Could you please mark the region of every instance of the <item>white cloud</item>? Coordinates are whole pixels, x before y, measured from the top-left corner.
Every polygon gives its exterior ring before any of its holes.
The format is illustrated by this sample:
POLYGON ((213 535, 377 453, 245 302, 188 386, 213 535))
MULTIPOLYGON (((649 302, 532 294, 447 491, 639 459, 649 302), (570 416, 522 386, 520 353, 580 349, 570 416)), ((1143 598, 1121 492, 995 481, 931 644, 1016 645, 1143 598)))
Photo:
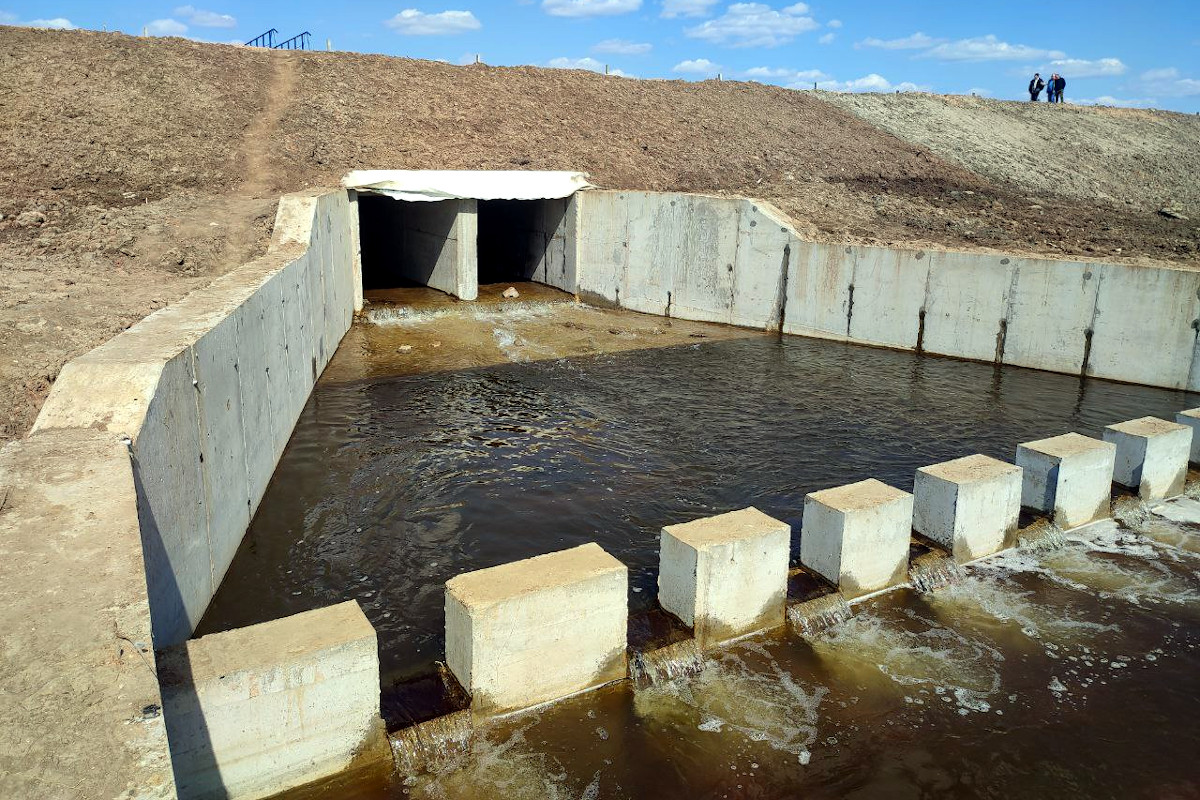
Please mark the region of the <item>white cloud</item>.
POLYGON ((1142 82, 1152 81, 1175 80, 1179 78, 1180 74, 1177 68, 1172 67, 1170 68, 1164 68, 1148 70, 1143 72, 1140 77, 1142 82))
MULTIPOLYGON (((585 70, 600 73, 605 73, 605 65, 596 59, 585 57, 576 59, 564 57, 558 57, 551 60, 545 65, 551 68, 560 69, 585 70)), ((620 69, 610 68, 607 74, 620 77, 631 77, 620 69)))
POLYGON ((483 26, 471 11, 450 10, 437 13, 427 13, 412 9, 405 9, 386 21, 385 25, 401 35, 421 36, 430 35, 453 35, 478 30, 483 26))
POLYGON ((868 38, 855 44, 855 48, 874 48, 891 50, 924 49, 944 41, 929 36, 921 32, 917 32, 909 36, 885 41, 877 38, 868 38))
POLYGON ((719 0, 663 0, 660 16, 664 18, 695 17, 708 16, 719 0))
POLYGON ((18 18, 17 15, 6 11, 0 10, 0 24, 10 25, 16 23, 18 18))
POLYGON ((152 36, 184 36, 188 30, 187 25, 172 18, 154 20, 148 23, 145 27, 147 33, 152 36))
POLYGON ((798 3, 778 11, 763 3, 751 2, 731 4, 722 16, 685 30, 685 35, 712 43, 738 47, 774 47, 789 43, 798 35, 820 27, 807 13, 809 8, 803 3, 798 3))
POLYGON ((827 27, 834 29, 840 29, 843 25, 842 20, 834 19, 827 22, 827 27))
POLYGON ((718 73, 721 68, 721 65, 704 58, 685 60, 675 65, 672 69, 673 72, 687 74, 693 74, 714 75, 718 73))
POLYGON ((1150 84, 1143 88, 1154 91, 1159 94, 1174 97, 1187 97, 1200 95, 1200 80, 1189 77, 1182 77, 1180 72, 1176 67, 1147 70, 1140 75, 1141 83, 1150 84))
POLYGON ((860 78, 848 81, 829 80, 818 82, 818 89, 837 92, 910 92, 929 91, 928 87, 916 85, 910 82, 904 82, 893 84, 879 74, 873 73, 860 78))
POLYGON ((59 18, 41 19, 36 19, 21 23, 14 23, 24 27, 63 30, 74 30, 76 27, 69 19, 60 17, 59 18))
POLYGON ((174 8, 174 15, 182 18, 191 24, 201 27, 224 28, 233 28, 237 26, 237 19, 230 15, 196 8, 189 5, 174 8))
POLYGON ((791 89, 811 89, 814 83, 829 80, 830 76, 820 70, 815 69, 805 70, 798 70, 787 68, 754 67, 745 71, 743 76, 752 80, 766 80, 791 89))
POLYGON ((598 53, 606 53, 624 55, 642 55, 648 53, 653 49, 653 45, 649 43, 638 43, 620 39, 609 39, 600 42, 593 46, 592 51, 598 53))
POLYGON ((922 56, 947 61, 987 61, 1010 60, 1040 61, 1066 58, 1062 51, 1040 49, 1024 45, 1016 45, 1001 41, 994 35, 987 36, 965 39, 939 44, 928 49, 922 56))
POLYGON ((1127 70, 1126 64, 1115 58, 1103 58, 1096 60, 1070 59, 1058 59, 1049 62, 1041 71, 1061 74, 1065 77, 1072 78, 1106 77, 1123 75, 1127 70))
POLYGON ((831 44, 834 40, 835 34, 831 32, 824 34, 818 38, 818 43, 824 45, 831 44))
POLYGON ((554 16, 575 17, 609 16, 628 13, 638 10, 641 6, 642 0, 542 0, 542 7, 545 12, 554 16))
POLYGON ((1124 99, 1106 95, 1093 98, 1084 98, 1070 101, 1082 105, 1099 105, 1123 108, 1147 108, 1155 106, 1157 101, 1151 98, 1135 99, 1124 99))

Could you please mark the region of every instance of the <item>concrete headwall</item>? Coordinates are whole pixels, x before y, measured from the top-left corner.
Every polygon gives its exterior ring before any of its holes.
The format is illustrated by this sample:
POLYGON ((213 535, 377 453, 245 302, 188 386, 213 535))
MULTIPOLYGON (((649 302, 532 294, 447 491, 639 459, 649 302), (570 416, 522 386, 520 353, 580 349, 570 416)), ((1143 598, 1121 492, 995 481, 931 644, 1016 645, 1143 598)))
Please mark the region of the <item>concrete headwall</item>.
POLYGON ((998 255, 823 244, 802 240, 783 215, 764 203, 746 199, 638 192, 592 191, 578 194, 578 288, 582 295, 638 311, 819 337, 1173 388, 1200 389, 1200 349, 1196 348, 1200 311, 1200 272, 1168 268, 1007 257, 998 255))
POLYGON ((225 574, 312 388, 351 323, 355 296, 349 201, 345 192, 311 192, 282 197, 270 253, 149 317, 122 334, 65 366, 38 418, 34 431, 84 427, 127 437, 132 455, 155 645, 161 647, 188 638, 225 574))

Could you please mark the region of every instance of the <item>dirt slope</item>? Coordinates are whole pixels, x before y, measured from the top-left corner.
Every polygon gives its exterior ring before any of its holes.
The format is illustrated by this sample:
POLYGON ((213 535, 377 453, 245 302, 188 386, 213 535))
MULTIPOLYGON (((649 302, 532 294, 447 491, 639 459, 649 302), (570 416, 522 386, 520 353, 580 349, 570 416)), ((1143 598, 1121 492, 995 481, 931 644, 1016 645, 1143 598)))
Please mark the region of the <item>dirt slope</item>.
MULTIPOLYGON (((1189 118, 1163 114, 1154 137, 1124 128, 1131 117, 1112 117, 1124 154, 1144 168, 1106 176, 1109 153, 1084 149, 1074 183, 973 160, 963 153, 986 152, 986 119, 945 128, 934 148, 900 138, 812 94, 744 83, 640 81, 536 68, 463 67, 361 54, 279 52, 80 31, 62 32, 0 27, 0 310, 0 441, 26 432, 60 366, 146 314, 265 250, 277 194, 316 184, 332 185, 352 168, 478 168, 581 169, 604 187, 689 190, 762 196, 791 214, 803 233, 823 240, 1002 250, 1200 265, 1198 224, 1155 214, 1159 182, 1190 209, 1195 203, 1195 125, 1189 118)), ((1084 121, 1108 112, 1070 109, 1084 121)), ((878 97, 881 108, 910 98, 878 97)))
POLYGON ((1133 207, 1137 211, 1153 211, 1175 205, 1186 214, 1200 214, 1200 116, 1141 109, 1092 108, 1065 104, 1003 102, 967 96, 850 94, 822 93, 818 96, 909 142, 920 145, 979 174, 1019 185, 1035 193, 1063 195, 1085 201, 1096 200, 1133 207))

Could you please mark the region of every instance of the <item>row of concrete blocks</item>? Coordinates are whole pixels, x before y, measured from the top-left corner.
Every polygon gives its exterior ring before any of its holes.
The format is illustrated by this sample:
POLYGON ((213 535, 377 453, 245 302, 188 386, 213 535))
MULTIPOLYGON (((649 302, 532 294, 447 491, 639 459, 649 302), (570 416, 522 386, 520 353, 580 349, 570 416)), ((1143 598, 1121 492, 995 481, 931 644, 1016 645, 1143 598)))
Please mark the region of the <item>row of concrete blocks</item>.
MULTIPOLYGON (((1148 417, 1107 427, 1102 441, 1073 433, 1019 445, 1015 465, 979 454, 918 469, 911 495, 874 479, 811 493, 806 497, 801 538, 801 563, 836 585, 849 598, 907 582, 909 549, 913 530, 943 547, 960 563, 975 560, 1014 545, 1022 505, 1050 515, 1065 530, 1108 517, 1113 481, 1136 491, 1147 501, 1182 493, 1193 443, 1193 426, 1200 425, 1200 409, 1179 414, 1180 423, 1148 417)), ((594 543, 576 548, 458 576, 446 585, 446 663, 471 695, 474 709, 490 711, 527 707, 626 676, 627 568, 594 543)), ((752 508, 663 528, 660 538, 659 605, 691 628, 700 646, 707 647, 783 624, 790 553, 791 526, 752 508)))
MULTIPOLYGON (((376 633, 355 602, 350 602, 273 622, 191 641, 163 653, 159 671, 180 796, 206 796, 219 788, 232 797, 253 796, 265 784, 276 789, 343 769, 382 742, 376 633)), ((1062 528, 1072 528, 1108 516, 1112 481, 1153 500, 1182 492, 1189 459, 1200 460, 1191 435, 1200 422, 1199 409, 1179 414, 1182 425, 1148 417, 1108 427, 1102 441, 1072 433, 1018 446, 1015 465, 977 455, 918 469, 912 495, 873 479, 807 495, 801 541, 801 563, 836 584, 847 596, 858 596, 906 582, 912 530, 942 545, 960 561, 974 560, 1011 545, 1022 504, 1051 515, 1062 528)), ((470 694, 475 712, 493 714, 534 706, 627 677, 628 569, 594 542, 579 547, 456 576, 446 583, 446 664, 470 694)), ((662 528, 658 602, 691 629, 702 648, 780 626, 784 622, 791 539, 790 526, 754 508, 662 528)))

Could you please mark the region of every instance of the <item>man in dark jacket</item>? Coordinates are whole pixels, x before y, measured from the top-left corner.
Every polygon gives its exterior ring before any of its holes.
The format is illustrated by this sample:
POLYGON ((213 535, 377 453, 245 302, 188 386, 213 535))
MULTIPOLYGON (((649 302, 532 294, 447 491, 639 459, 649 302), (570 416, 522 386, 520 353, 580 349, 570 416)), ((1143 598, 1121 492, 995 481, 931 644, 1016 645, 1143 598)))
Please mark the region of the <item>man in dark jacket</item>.
POLYGON ((1060 75, 1056 74, 1053 79, 1054 83, 1054 90, 1056 98, 1056 102, 1062 103, 1066 84, 1066 80, 1060 75))
POLYGON ((1029 84, 1030 102, 1037 102, 1039 99, 1041 91, 1045 88, 1045 83, 1038 73, 1035 74, 1029 84))

